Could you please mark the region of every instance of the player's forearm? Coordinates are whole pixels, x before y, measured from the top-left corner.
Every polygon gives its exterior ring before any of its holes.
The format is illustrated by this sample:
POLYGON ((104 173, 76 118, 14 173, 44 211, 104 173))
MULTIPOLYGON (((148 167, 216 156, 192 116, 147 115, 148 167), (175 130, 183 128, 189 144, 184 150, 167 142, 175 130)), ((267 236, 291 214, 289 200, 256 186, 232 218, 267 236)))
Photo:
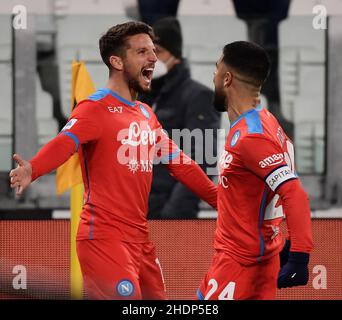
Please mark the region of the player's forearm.
POLYGON ((298 179, 287 182, 278 189, 278 193, 282 199, 283 206, 286 216, 287 225, 291 242, 290 252, 303 252, 310 253, 313 247, 312 235, 311 220, 310 208, 308 196, 301 185, 298 179))
MULTIPOLYGON (((186 159, 189 161, 180 161, 180 163, 171 163, 167 164, 170 174, 175 177, 178 181, 182 183, 187 187, 194 193, 209 204, 214 208, 217 209, 217 188, 211 180, 207 176, 199 166, 194 160, 186 159)), ((181 157, 186 157, 182 151, 181 157)))
POLYGON ((191 217, 195 217, 198 210, 198 204, 200 200, 193 192, 189 190, 186 186, 179 182, 177 182, 172 189, 172 191, 169 197, 165 203, 161 211, 162 217, 168 217, 183 216, 184 218, 191 217))
POLYGON ((32 168, 32 182, 39 177, 48 173, 54 170, 67 161, 72 154, 76 152, 76 147, 75 143, 72 138, 63 134, 60 134, 44 146, 41 149, 30 161, 32 168))

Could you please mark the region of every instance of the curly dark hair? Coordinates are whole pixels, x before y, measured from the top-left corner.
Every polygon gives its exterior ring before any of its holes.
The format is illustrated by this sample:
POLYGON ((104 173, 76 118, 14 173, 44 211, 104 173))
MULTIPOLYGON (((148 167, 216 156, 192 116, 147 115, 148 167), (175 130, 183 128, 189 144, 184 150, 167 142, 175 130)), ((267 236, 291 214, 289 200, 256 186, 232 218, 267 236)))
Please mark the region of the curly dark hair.
POLYGON ((144 33, 150 36, 153 41, 154 39, 153 29, 148 25, 142 22, 131 21, 125 23, 116 25, 110 28, 99 40, 99 47, 101 56, 104 63, 111 69, 111 66, 109 60, 110 56, 115 55, 122 57, 124 57, 128 48, 127 38, 134 35, 144 33))

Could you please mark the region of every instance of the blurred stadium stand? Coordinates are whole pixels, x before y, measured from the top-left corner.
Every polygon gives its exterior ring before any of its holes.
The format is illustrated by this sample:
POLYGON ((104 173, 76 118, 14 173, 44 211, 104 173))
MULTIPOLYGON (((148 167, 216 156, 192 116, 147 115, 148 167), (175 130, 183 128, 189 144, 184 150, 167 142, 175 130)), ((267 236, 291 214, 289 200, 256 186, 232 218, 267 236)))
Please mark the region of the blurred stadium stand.
POLYGON ((103 15, 100 19, 95 15, 69 15, 58 17, 56 22, 57 26, 57 52, 59 69, 60 89, 63 113, 67 117, 70 115, 71 63, 73 59, 82 60, 86 62, 87 68, 94 82, 96 88, 104 87, 108 79, 108 69, 102 62, 98 47, 98 41, 100 37, 107 29, 116 24, 127 21, 127 17, 123 16, 103 15))
MULTIPOLYGON (((342 99, 342 66, 341 62, 342 42, 342 0, 291 0, 288 18, 279 24, 279 67, 280 105, 283 117, 294 124, 297 169, 311 200, 315 247, 310 264, 311 277, 309 286, 278 291, 277 299, 341 299, 341 256, 342 156, 342 110, 340 106, 342 99), (329 31, 312 29, 313 6, 323 4, 330 15, 340 15, 329 25, 329 31), (316 275, 313 271, 316 265, 326 267, 328 271, 328 289, 315 289, 313 279, 316 275)), ((55 174, 46 175, 32 184, 28 199, 25 203, 15 200, 8 187, 8 172, 11 168, 12 140, 12 50, 11 13, 14 6, 18 4, 17 0, 0 1, 0 244, 0 298, 17 297, 20 292, 14 291, 11 282, 13 278, 12 267, 18 264, 27 265, 30 276, 29 289, 25 294, 32 298, 64 299, 69 297, 70 247, 69 196, 68 192, 58 198, 55 194, 55 174)), ((26 6, 35 23, 37 52, 37 73, 30 79, 35 83, 36 121, 39 148, 55 135, 70 113, 70 95, 71 63, 73 59, 83 59, 97 88, 104 86, 107 79, 107 68, 103 65, 98 49, 98 40, 100 35, 114 24, 138 18, 137 0, 21 0, 20 4, 26 6)), ((169 297, 175 299, 192 299, 198 285, 209 265, 212 254, 212 237, 214 233, 216 212, 209 211, 205 205, 199 213, 200 221, 150 221, 152 240, 156 243, 158 254, 164 271, 169 297), (179 239, 178 243, 170 242, 171 237, 179 239)), ((237 18, 232 0, 179 0, 178 15, 182 26, 184 41, 184 55, 189 60, 193 78, 212 88, 212 81, 215 64, 224 44, 236 40, 248 40, 248 28, 244 21, 237 18)), ((222 115, 222 127, 225 131, 219 138, 219 149, 223 147, 229 124, 227 117, 222 115)))
POLYGON ((8 171, 11 167, 11 143, 12 125, 11 121, 12 117, 12 66, 12 50, 11 27, 11 16, 0 14, 0 28, 1 32, 0 41, 0 96, 2 102, 0 106, 0 171, 8 171))
MULTIPOLYGON (((181 10, 178 17, 180 21, 182 29, 184 45, 184 56, 188 59, 193 79, 194 79, 213 89, 213 74, 215 70, 215 64, 222 53, 222 45, 231 42, 239 40, 247 40, 247 28, 245 24, 232 15, 222 15, 222 9, 221 14, 217 16, 203 15, 189 15, 183 14, 181 10)), ((225 142, 225 138, 228 132, 229 122, 227 115, 224 112, 221 117, 221 126, 224 130, 218 136, 218 150, 223 150, 225 142)))
POLYGON ((279 46, 280 60, 279 58, 281 103, 283 115, 288 120, 294 123, 294 137, 296 152, 296 160, 297 170, 301 173, 322 173, 324 169, 324 138, 325 88, 325 38, 326 34, 325 30, 315 30, 312 26, 312 17, 308 16, 290 16, 288 19, 281 22, 279 33, 279 46))
MULTIPOLYGON (((36 30, 38 76, 32 78, 35 84, 36 120, 39 147, 56 135, 70 113, 70 97, 71 63, 73 59, 83 59, 97 88, 104 86, 107 79, 107 68, 103 65, 98 49, 98 40, 101 34, 112 25, 139 17, 137 10, 138 0, 23 0, 20 4, 26 6, 29 14, 33 16, 36 30)), ((313 5, 324 4, 329 12, 342 15, 342 5, 340 0, 317 1, 313 0, 291 0, 288 18, 281 22, 279 29, 279 77, 281 110, 285 119, 294 123, 297 168, 311 197, 317 199, 314 205, 319 207, 324 203, 320 200, 325 196, 324 187, 326 164, 326 128, 325 123, 326 103, 326 30, 312 29, 313 5)), ((213 89, 212 79, 216 60, 220 56, 223 44, 237 40, 248 40, 248 25, 242 20, 237 18, 233 2, 229 0, 179 0, 178 17, 181 22, 184 40, 184 55, 189 60, 193 78, 213 89)), ((12 139, 12 43, 10 21, 10 14, 17 1, 9 0, 0 2, 0 27, 2 31, 0 38, 0 96, 2 100, 0 116, 0 191, 6 190, 8 182, 6 178, 11 167, 12 139)), ((33 185, 30 197, 33 206, 69 208, 69 196, 66 194, 61 197, 55 197, 54 174, 40 178, 39 183, 33 185)), ((222 132, 219 138, 219 148, 222 149, 229 126, 227 117, 222 115, 222 132)), ((3 198, 4 193, 0 194, 1 207, 7 207, 13 203, 12 196, 7 189, 7 198, 3 198)), ((267 96, 263 100, 267 104, 267 96)))

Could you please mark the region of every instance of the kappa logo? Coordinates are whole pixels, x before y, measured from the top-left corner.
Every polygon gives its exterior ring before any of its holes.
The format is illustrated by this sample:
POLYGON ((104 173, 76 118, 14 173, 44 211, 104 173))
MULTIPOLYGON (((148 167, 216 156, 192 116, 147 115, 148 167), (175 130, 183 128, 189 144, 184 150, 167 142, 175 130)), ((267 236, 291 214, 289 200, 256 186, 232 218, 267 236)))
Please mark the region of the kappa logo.
POLYGON ((134 287, 133 283, 129 280, 122 280, 117 284, 116 289, 119 295, 126 297, 130 296, 132 295, 134 291, 134 287))
POLYGON ((279 164, 283 162, 284 157, 285 156, 281 153, 277 154, 274 154, 270 156, 266 157, 266 158, 259 162, 259 166, 262 168, 271 167, 279 164))
POLYGON ((123 107, 121 106, 107 106, 108 111, 112 113, 120 113, 120 115, 123 111, 123 107))

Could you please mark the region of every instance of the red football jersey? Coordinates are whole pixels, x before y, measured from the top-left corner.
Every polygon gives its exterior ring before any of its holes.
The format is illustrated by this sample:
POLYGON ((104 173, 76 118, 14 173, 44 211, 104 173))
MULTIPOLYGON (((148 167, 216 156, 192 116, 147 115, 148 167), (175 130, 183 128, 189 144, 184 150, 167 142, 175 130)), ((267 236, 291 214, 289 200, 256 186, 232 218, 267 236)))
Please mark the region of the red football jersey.
POLYGON ((148 240, 148 234, 146 216, 148 209, 148 199, 152 178, 153 161, 158 157, 167 161, 177 158, 181 151, 167 136, 163 131, 152 110, 145 104, 138 101, 132 102, 126 100, 109 89, 100 89, 86 100, 79 103, 72 113, 68 122, 63 129, 61 133, 73 138, 78 148, 85 190, 84 198, 85 200, 78 232, 77 239, 99 239, 109 237, 134 242, 144 242, 148 240))
MULTIPOLYGON (((232 124, 226 142, 225 148, 219 162, 218 211, 217 229, 215 236, 215 248, 224 250, 235 259, 244 264, 254 263, 271 257, 281 251, 282 239, 280 235, 279 226, 285 214, 280 196, 277 192, 281 186, 291 180, 298 179, 294 164, 294 151, 293 144, 283 131, 278 122, 272 114, 260 106, 243 114, 232 124)), ((310 211, 307 205, 303 212, 298 212, 298 216, 303 215, 303 234, 308 237, 296 238, 296 243, 303 244, 303 251, 309 251, 312 245, 311 240, 311 225, 307 221, 310 211)), ((300 251, 302 248, 296 244, 300 251)))

